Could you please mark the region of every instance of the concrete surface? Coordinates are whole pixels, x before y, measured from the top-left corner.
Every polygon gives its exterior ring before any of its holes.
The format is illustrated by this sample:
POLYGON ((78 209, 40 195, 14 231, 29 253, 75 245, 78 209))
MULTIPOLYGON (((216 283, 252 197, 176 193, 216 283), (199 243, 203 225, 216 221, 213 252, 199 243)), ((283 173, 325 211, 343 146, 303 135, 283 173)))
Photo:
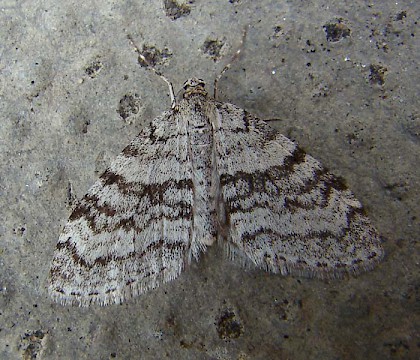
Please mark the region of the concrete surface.
POLYGON ((419 319, 419 159, 420 148, 419 75, 419 1, 295 1, 197 0, 182 3, 170 1, 20 1, 4 0, 0 2, 0 161, 0 359, 409 359, 420 358, 419 319), (244 270, 226 260, 218 248, 213 249, 198 263, 193 263, 180 278, 121 306, 83 308, 64 307, 52 302, 46 291, 48 270, 57 239, 76 198, 81 197, 113 157, 137 134, 144 124, 170 106, 166 83, 141 66, 126 35, 131 35, 141 49, 148 53, 178 90, 187 77, 202 76, 210 85, 241 45, 242 31, 250 25, 242 54, 219 82, 219 99, 235 103, 264 119, 279 119, 271 123, 334 171, 346 179, 385 239, 386 259, 372 272, 338 281, 324 281, 272 275, 256 270, 244 270))

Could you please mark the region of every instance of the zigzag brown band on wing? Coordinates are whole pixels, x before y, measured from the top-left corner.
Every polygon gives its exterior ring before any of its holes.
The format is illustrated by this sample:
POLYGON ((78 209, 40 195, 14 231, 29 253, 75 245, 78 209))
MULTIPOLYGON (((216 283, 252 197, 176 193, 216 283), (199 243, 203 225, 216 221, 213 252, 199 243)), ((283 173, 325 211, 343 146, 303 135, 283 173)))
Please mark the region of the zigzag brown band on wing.
POLYGON ((140 183, 132 183, 125 180, 123 176, 114 173, 114 172, 107 170, 102 174, 100 178, 103 182, 103 186, 113 185, 117 185, 119 191, 123 194, 132 194, 138 197, 142 197, 148 195, 153 199, 156 199, 157 203, 161 200, 163 191, 172 188, 176 190, 191 189, 193 185, 192 180, 188 178, 179 181, 171 180, 166 181, 161 184, 154 184, 144 185, 140 183), (142 189, 141 191, 135 190, 141 187, 142 189), (155 196, 156 193, 159 196, 155 196))
MULTIPOLYGON (((285 234, 268 227, 261 226, 261 227, 252 232, 248 232, 242 235, 242 241, 252 243, 258 236, 263 235, 274 235, 281 242, 287 240, 289 240, 294 237, 299 237, 303 239, 318 239, 337 238, 337 233, 335 233, 330 230, 315 231, 313 230, 306 232, 303 234, 296 233, 294 234, 285 234)), ((361 215, 361 210, 352 208, 346 214, 347 225, 340 229, 340 238, 344 238, 351 230, 351 225, 357 216, 361 215)))
POLYGON ((229 212, 232 213, 239 211, 252 211, 253 207, 271 207, 266 202, 260 203, 256 202, 253 206, 248 208, 243 208, 238 200, 247 199, 253 194, 262 193, 267 193, 269 187, 271 196, 285 195, 285 205, 291 211, 295 208, 311 209, 311 207, 307 204, 300 203, 297 197, 301 195, 306 194, 316 188, 322 196, 323 203, 314 203, 311 205, 320 208, 328 205, 333 190, 342 191, 347 190, 347 187, 341 179, 332 175, 324 168, 314 169, 310 177, 302 184, 293 187, 293 200, 275 183, 279 181, 287 182, 289 178, 296 176, 296 167, 307 160, 307 156, 303 150, 297 147, 291 155, 287 157, 282 165, 272 166, 263 171, 255 171, 251 173, 240 171, 232 175, 222 174, 221 179, 221 185, 226 186, 230 186, 237 189, 242 187, 237 186, 237 182, 244 182, 248 184, 248 189, 242 193, 228 199, 227 203, 229 212))
POLYGON ((258 254, 255 265, 274 272, 304 274, 308 276, 335 277, 340 277, 345 273, 351 271, 355 273, 368 269, 381 260, 384 254, 380 246, 374 246, 380 237, 366 218, 357 210, 348 212, 348 225, 341 229, 340 235, 327 230, 319 231, 310 231, 304 234, 284 234, 269 228, 262 227, 251 233, 242 234, 240 244, 230 243, 232 253, 240 253, 244 250, 246 255, 258 254), (325 247, 329 243, 342 249, 336 254, 333 249, 329 255, 325 247), (295 250, 301 250, 291 254, 283 254, 283 250, 291 245, 295 244, 295 250), (308 248, 314 251, 317 247, 322 249, 317 262, 308 248), (372 246, 368 252, 365 244, 361 242, 363 237, 372 246), (357 246, 362 246, 362 252, 359 253, 357 246), (348 252, 348 247, 352 248, 356 244, 352 252, 348 252), (358 233, 361 238, 354 238, 358 233))
POLYGON ((252 173, 248 173, 240 171, 233 175, 225 174, 221 174, 221 177, 220 177, 222 185, 224 185, 239 179, 241 179, 243 175, 245 178, 262 179, 276 180, 283 179, 289 176, 294 173, 294 168, 298 165, 302 163, 306 160, 306 154, 300 147, 296 147, 293 153, 286 157, 283 163, 276 166, 272 166, 267 169, 263 171, 256 171, 252 173))
MULTIPOLYGON (((176 202, 170 202, 164 201, 164 192, 169 189, 186 190, 193 188, 192 180, 188 179, 180 181, 171 180, 161 184, 153 184, 149 185, 133 184, 127 183, 122 176, 109 171, 107 171, 101 176, 101 180, 105 186, 117 185, 118 190, 123 194, 129 194, 140 199, 148 198, 147 199, 151 206, 155 205, 164 204, 166 207, 174 209, 173 215, 168 214, 164 217, 172 220, 183 219, 191 220, 192 216, 192 209, 190 204, 183 200, 176 202), (142 191, 137 190, 140 186, 142 191)), ((99 213, 111 217, 115 216, 116 210, 112 208, 112 204, 105 204, 99 205, 100 198, 96 195, 87 194, 82 200, 69 217, 69 221, 75 221, 83 217, 87 222, 89 227, 95 234, 105 230, 96 226, 95 219, 99 213)), ((122 219, 118 225, 108 229, 108 231, 115 230, 119 228, 130 227, 136 229, 132 216, 130 218, 122 219)), ((147 228, 147 224, 158 218, 151 216, 149 220, 143 224, 143 228, 147 228)))
MULTIPOLYGON (((113 256, 99 257, 95 259, 92 263, 88 264, 78 252, 75 244, 70 241, 72 239, 68 239, 67 241, 57 243, 57 251, 67 251, 69 255, 73 260, 74 263, 78 264, 82 267, 89 269, 91 269, 97 266, 105 266, 112 261, 125 261, 131 259, 135 259, 139 260, 145 256, 153 251, 160 250, 166 250, 173 251, 177 249, 185 250, 186 246, 186 242, 166 242, 162 239, 157 242, 150 244, 146 249, 141 252, 135 251, 130 252, 123 256, 113 256)), ((52 270, 52 274, 56 271, 52 270)))

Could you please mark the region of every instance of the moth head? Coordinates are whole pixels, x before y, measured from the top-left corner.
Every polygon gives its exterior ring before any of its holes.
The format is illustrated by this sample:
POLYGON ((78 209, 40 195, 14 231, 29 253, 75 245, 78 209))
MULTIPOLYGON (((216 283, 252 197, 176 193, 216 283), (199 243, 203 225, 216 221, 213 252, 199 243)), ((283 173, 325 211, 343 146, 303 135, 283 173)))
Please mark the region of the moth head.
POLYGON ((205 82, 201 79, 195 78, 191 78, 186 81, 183 86, 183 90, 184 90, 183 94, 183 98, 188 98, 194 95, 200 95, 207 96, 207 92, 205 89, 205 82))

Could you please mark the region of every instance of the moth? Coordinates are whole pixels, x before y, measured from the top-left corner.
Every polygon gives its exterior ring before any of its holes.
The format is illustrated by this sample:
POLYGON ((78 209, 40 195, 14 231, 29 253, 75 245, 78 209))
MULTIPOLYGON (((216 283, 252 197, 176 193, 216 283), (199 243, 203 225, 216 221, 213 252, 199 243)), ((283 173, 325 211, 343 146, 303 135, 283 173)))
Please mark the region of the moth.
POLYGON ((225 248, 228 259, 276 273, 325 278, 354 274, 370 269, 381 260, 384 254, 380 236, 366 215, 361 204, 341 179, 328 172, 318 161, 306 153, 293 142, 247 111, 229 103, 219 102, 208 95, 203 79, 192 78, 188 80, 177 98, 171 93, 172 107, 150 122, 113 162, 75 207, 59 238, 50 270, 49 292, 55 300, 64 304, 90 305, 120 303, 178 277, 193 259, 198 260, 208 247, 217 244, 225 248))

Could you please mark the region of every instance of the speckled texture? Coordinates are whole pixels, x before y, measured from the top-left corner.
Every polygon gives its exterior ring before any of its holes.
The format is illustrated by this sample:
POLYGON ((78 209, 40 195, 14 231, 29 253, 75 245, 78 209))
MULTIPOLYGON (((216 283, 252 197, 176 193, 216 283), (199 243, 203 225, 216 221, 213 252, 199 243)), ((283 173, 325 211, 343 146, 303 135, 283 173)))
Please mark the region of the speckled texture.
POLYGON ((0 6, 1 81, 0 158, 0 359, 124 359, 128 358, 227 359, 356 359, 415 359, 419 357, 419 318, 418 299, 419 175, 418 159, 420 137, 418 63, 419 44, 418 23, 420 5, 416 1, 385 2, 381 3, 320 1, 308 3, 293 1, 197 1, 188 1, 180 14, 173 1, 165 2, 134 1, 123 3, 80 1, 54 2, 50 1, 2 2, 0 6), (286 277, 242 269, 225 260, 221 250, 213 249, 175 281, 121 306, 82 308, 54 305, 46 293, 48 269, 55 245, 75 197, 81 197, 110 161, 137 134, 144 124, 170 106, 166 85, 137 63, 137 57, 126 37, 129 33, 140 47, 154 48, 169 56, 159 59, 159 69, 179 88, 187 78, 198 76, 211 84, 240 45, 244 26, 250 26, 242 54, 218 83, 219 100, 231 102, 265 119, 281 119, 270 123, 298 143, 336 174, 343 176, 367 210, 369 217, 384 237, 385 259, 374 271, 355 278, 325 281, 286 277), (135 106, 120 107, 129 97, 135 98, 135 106))

